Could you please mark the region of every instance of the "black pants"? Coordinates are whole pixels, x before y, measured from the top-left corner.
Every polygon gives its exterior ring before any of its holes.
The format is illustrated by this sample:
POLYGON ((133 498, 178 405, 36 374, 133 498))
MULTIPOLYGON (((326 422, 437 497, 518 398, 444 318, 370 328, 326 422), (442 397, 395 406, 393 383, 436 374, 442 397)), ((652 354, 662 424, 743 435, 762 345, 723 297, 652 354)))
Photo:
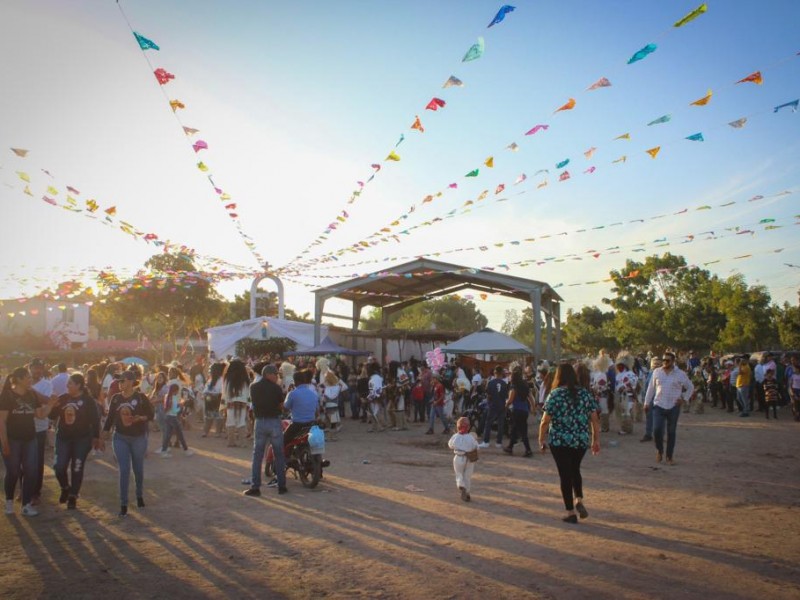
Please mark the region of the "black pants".
MULTIPOLYGON (((511 431, 509 448, 512 448, 517 441, 521 439, 527 452, 531 452, 531 448, 529 443, 528 432, 528 420, 529 414, 527 411, 513 410, 511 416, 511 431)), ((497 428, 501 427, 500 423, 497 428)))
POLYGON ((572 511, 574 508, 574 498, 583 498, 582 483, 582 477, 580 471, 580 464, 586 452, 586 448, 576 448, 555 446, 551 446, 550 451, 556 463, 559 475, 562 497, 567 511, 572 511))

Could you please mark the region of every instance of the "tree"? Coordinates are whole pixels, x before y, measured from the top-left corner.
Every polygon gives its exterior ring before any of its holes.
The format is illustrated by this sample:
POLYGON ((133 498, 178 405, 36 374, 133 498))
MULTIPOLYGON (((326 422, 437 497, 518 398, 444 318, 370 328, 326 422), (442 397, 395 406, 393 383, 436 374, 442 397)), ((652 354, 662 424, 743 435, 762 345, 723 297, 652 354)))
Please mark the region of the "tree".
POLYGON ((601 347, 612 351, 619 349, 620 345, 614 334, 612 326, 616 317, 613 312, 603 312, 600 308, 592 306, 584 306, 579 313, 568 308, 566 322, 562 329, 562 343, 565 349, 581 355, 595 355, 601 347))
MULTIPOLYGON (((418 330, 438 329, 452 331, 475 332, 487 326, 488 320, 477 308, 473 301, 455 296, 447 296, 439 299, 423 301, 405 308, 389 316, 389 327, 401 329, 418 330)), ((382 313, 380 308, 375 308, 361 321, 362 329, 379 329, 381 325, 381 317, 382 313)))
MULTIPOLYGON (((174 355, 179 355, 178 340, 181 336, 187 339, 191 334, 200 335, 202 329, 216 321, 223 312, 223 300, 208 281, 197 275, 192 259, 185 255, 160 254, 152 257, 144 264, 152 278, 122 282, 109 275, 104 281, 104 285, 112 291, 104 310, 99 310, 99 319, 108 321, 113 318, 115 323, 126 324, 133 333, 147 337, 153 342, 163 340, 171 345, 174 355)), ((163 348, 161 343, 154 345, 160 359, 163 359, 163 348)))
POLYGON ((725 325, 725 317, 717 306, 712 292, 717 278, 708 272, 697 267, 689 267, 683 257, 667 253, 662 256, 649 256, 642 263, 628 259, 623 270, 609 272, 616 285, 611 290, 616 296, 602 301, 616 310, 612 328, 619 345, 635 350, 655 349, 658 353, 667 347, 679 349, 710 348, 717 340, 720 329, 725 325))
POLYGON ((725 323, 718 336, 719 349, 723 351, 754 351, 767 348, 778 341, 778 329, 772 319, 773 312, 770 308, 770 295, 764 286, 748 286, 742 275, 734 275, 725 280, 717 280, 715 287, 715 299, 725 318, 725 323))
POLYGON ((778 306, 773 308, 774 321, 777 327, 780 345, 783 349, 792 350, 800 350, 800 303, 796 306, 791 306, 787 301, 782 308, 778 306))
MULTIPOLYGON (((250 319, 250 309, 251 295, 248 289, 243 294, 234 296, 234 299, 225 304, 224 317, 224 322, 229 323, 241 321, 250 319)), ((272 291, 265 297, 260 297, 256 299, 256 316, 278 317, 278 304, 277 293, 272 291)))

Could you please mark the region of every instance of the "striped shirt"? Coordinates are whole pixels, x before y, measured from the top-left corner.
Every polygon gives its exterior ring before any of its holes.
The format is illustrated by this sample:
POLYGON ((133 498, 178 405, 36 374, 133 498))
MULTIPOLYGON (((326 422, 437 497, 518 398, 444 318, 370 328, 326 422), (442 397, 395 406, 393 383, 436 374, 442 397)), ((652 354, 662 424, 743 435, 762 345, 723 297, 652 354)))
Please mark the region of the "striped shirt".
POLYGON ((645 399, 645 403, 649 406, 655 405, 665 409, 672 409, 676 404, 678 400, 685 396, 690 398, 695 389, 685 372, 675 366, 668 372, 661 367, 654 370, 648 386, 645 399))

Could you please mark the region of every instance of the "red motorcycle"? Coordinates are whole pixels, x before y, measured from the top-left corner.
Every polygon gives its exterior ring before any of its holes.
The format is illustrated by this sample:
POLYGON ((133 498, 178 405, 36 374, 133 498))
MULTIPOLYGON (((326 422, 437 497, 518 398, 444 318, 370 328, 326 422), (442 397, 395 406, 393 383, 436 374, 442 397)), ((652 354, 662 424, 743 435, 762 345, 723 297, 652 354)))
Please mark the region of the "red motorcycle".
MULTIPOLYGON (((322 468, 330 466, 330 461, 323 459, 321 454, 312 452, 309 442, 309 431, 306 430, 286 444, 284 444, 284 454, 287 471, 292 469, 300 480, 303 486, 309 488, 314 488, 322 477, 322 468)), ((265 476, 268 481, 276 476, 273 447, 270 445, 267 450, 265 462, 265 476)), ((282 429, 284 433, 292 421, 284 419, 282 423, 282 429)))

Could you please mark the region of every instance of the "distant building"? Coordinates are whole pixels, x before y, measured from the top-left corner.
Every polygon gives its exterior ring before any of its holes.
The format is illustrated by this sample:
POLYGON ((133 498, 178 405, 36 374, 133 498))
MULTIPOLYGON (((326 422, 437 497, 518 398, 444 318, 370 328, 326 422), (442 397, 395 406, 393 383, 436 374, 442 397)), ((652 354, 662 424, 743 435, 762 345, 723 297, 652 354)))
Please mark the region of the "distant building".
POLYGON ((89 325, 90 307, 83 303, 37 299, 16 300, 0 300, 0 336, 13 336, 48 337, 57 347, 65 349, 85 346, 89 339, 89 325))

